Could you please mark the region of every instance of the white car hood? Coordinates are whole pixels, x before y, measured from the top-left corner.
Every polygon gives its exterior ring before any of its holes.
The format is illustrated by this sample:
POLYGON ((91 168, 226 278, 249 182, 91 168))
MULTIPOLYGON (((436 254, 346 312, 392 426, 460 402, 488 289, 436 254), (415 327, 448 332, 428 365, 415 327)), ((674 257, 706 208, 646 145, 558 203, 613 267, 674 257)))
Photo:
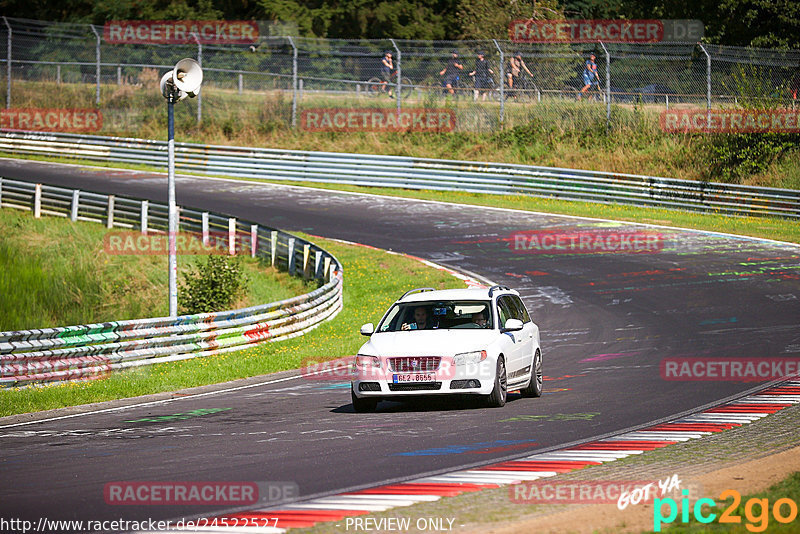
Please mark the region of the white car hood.
POLYGON ((368 342, 364 344, 359 352, 361 354, 379 356, 452 356, 459 353, 485 349, 501 334, 493 330, 469 329, 454 329, 452 330, 423 330, 377 333, 373 334, 368 342))

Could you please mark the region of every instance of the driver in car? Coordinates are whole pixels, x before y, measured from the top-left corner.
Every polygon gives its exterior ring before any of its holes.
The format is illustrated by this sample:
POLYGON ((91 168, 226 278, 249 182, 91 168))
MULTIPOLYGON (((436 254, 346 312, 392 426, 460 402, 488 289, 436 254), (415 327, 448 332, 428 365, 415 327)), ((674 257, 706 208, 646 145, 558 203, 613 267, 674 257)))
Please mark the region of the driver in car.
POLYGON ((432 328, 432 324, 430 320, 427 308, 420 306, 415 308, 414 313, 414 322, 410 323, 405 323, 401 326, 401 330, 415 330, 428 329, 432 328))
POLYGON ((480 311, 472 314, 471 318, 473 323, 477 325, 481 328, 487 328, 487 320, 484 311, 480 311))

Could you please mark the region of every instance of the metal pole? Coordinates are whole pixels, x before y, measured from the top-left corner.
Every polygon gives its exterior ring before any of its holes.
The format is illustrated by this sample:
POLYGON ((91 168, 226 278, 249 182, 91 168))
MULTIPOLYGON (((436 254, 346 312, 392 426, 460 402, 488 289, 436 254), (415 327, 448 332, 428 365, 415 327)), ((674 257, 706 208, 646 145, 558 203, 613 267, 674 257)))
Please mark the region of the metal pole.
POLYGON ((697 44, 706 56, 707 70, 706 68, 707 88, 707 110, 711 111, 710 110, 711 104, 711 56, 701 42, 697 44))
POLYGON ((100 106, 100 87, 101 65, 101 40, 100 35, 97 31, 93 23, 90 27, 95 35, 96 39, 96 105, 100 106))
MULTIPOLYGON (((202 119, 202 93, 198 91, 197 98, 197 123, 200 124, 202 119)), ((196 33, 195 36, 198 46, 197 62, 202 68, 202 45, 196 33)))
POLYGON ((297 58, 298 55, 297 48, 291 36, 288 36, 287 38, 293 50, 292 73, 292 109, 291 124, 294 129, 296 126, 297 101, 298 95, 297 58))
POLYGON ((170 94, 167 99, 168 109, 168 220, 169 272, 169 315, 172 319, 177 317, 177 253, 176 249, 177 215, 174 168, 175 164, 174 131, 174 95, 170 94))
POLYGON ((397 66, 396 95, 396 106, 397 110, 398 120, 402 109, 401 104, 401 92, 402 86, 401 79, 402 75, 401 60, 401 52, 399 48, 396 44, 394 39, 389 39, 395 50, 397 57, 397 66))
POLYGON ((504 123, 504 104, 505 100, 504 95, 504 56, 503 51, 499 45, 496 39, 492 39, 499 53, 500 57, 500 69, 499 67, 500 78, 499 82, 500 88, 500 127, 502 130, 504 123))
POLYGON ((607 49, 603 43, 600 40, 599 43, 603 49, 606 57, 606 111, 607 131, 610 131, 611 115, 610 85, 610 55, 607 49))
POLYGON ((11 87, 12 65, 12 29, 6 17, 2 16, 8 32, 7 37, 7 85, 6 104, 6 108, 9 109, 11 104, 11 87))

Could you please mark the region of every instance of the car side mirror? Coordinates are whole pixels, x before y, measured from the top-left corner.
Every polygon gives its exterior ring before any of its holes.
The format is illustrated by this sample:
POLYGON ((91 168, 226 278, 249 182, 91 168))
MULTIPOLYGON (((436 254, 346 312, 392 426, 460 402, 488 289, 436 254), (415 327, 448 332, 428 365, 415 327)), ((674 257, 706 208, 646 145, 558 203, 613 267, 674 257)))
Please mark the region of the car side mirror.
POLYGON ((507 320, 504 327, 502 331, 505 332, 514 331, 518 331, 523 329, 523 323, 521 320, 512 318, 507 320))
POLYGON ((365 323, 360 329, 360 334, 366 336, 370 336, 374 333, 375 329, 373 323, 365 323))

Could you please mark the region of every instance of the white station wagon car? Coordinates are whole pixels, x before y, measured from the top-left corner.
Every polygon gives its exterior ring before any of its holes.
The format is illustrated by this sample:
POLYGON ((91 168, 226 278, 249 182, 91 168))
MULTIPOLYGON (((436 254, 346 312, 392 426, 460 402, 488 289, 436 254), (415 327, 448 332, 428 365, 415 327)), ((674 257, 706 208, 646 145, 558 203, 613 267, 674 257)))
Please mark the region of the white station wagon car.
POLYGON ((351 384, 352 403, 357 412, 374 411, 380 400, 400 400, 409 396, 432 395, 482 395, 489 406, 500 407, 505 404, 508 391, 519 390, 525 397, 539 397, 542 393, 542 359, 538 326, 532 320, 517 292, 504 286, 494 286, 488 289, 434 290, 430 288, 415 289, 407 292, 389 308, 376 328, 371 322, 361 326, 361 334, 371 337, 361 348, 356 357, 354 379, 351 384))

